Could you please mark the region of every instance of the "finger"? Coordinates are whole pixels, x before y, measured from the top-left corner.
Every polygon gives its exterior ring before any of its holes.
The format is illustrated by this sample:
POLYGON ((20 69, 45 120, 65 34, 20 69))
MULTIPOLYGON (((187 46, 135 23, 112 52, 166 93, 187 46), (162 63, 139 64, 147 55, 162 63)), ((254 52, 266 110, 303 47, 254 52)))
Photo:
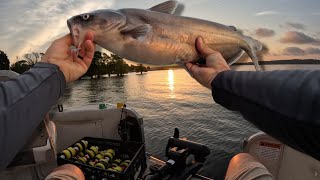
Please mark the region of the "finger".
POLYGON ((72 51, 72 59, 75 63, 79 58, 78 57, 78 54, 74 51, 72 51))
POLYGON ((85 71, 87 71, 89 67, 85 64, 87 63, 84 63, 84 61, 76 56, 75 55, 74 62, 75 62, 81 65, 85 71))
POLYGON ((191 72, 191 68, 193 64, 191 63, 187 63, 185 64, 189 71, 190 70, 191 72))
POLYGON ((77 56, 77 57, 82 60, 83 60, 83 55, 82 57, 79 53, 77 56))
POLYGON ((94 56, 95 51, 95 47, 92 41, 90 40, 86 40, 84 46, 85 44, 85 54, 83 58, 83 60, 88 67, 89 67, 91 63, 94 56))
POLYGON ((94 36, 93 32, 89 31, 85 34, 85 40, 89 40, 93 42, 94 38, 94 36))
POLYGON ((215 52, 211 54, 208 56, 207 57, 206 62, 206 66, 209 67, 215 67, 219 62, 226 63, 225 59, 223 57, 220 52, 215 51, 215 52))
POLYGON ((79 51, 79 56, 80 54, 83 58, 85 55, 85 42, 87 40, 84 40, 84 41, 81 45, 81 47, 79 51))
POLYGON ((198 51, 203 58, 205 58, 211 54, 217 52, 215 51, 210 48, 205 44, 204 43, 202 38, 200 37, 198 37, 196 41, 196 47, 198 51))
POLYGON ((69 34, 66 35, 58 39, 57 40, 57 41, 61 41, 65 43, 69 46, 73 45, 73 40, 71 35, 69 34))
POLYGON ((87 32, 86 32, 85 36, 84 41, 81 46, 81 48, 79 53, 83 58, 85 55, 85 43, 88 39, 89 40, 93 42, 93 37, 94 39, 93 32, 89 31, 87 32))
POLYGON ((73 56, 73 61, 79 64, 83 67, 86 72, 88 68, 88 67, 84 61, 83 62, 83 57, 80 58, 80 55, 76 53, 74 53, 73 56))
POLYGON ((186 66, 191 73, 194 77, 197 76, 198 72, 199 74, 199 69, 200 67, 198 65, 190 63, 186 63, 186 66))
POLYGON ((82 57, 82 60, 85 55, 85 48, 81 48, 81 49, 78 54, 78 55, 82 57))

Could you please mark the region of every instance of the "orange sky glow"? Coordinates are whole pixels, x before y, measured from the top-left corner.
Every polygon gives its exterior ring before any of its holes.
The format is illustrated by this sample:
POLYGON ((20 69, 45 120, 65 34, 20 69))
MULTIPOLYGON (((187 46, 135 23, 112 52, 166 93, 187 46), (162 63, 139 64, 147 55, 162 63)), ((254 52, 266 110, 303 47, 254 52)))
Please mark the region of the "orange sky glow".
MULTIPOLYGON (((192 0, 179 0, 185 7, 182 13, 183 16, 188 16, 234 26, 248 36, 250 36, 264 43, 269 48, 268 52, 264 54, 264 60, 306 59, 320 59, 320 21, 318 21, 320 14, 318 7, 320 7, 320 1, 316 0, 308 0, 304 1, 296 0, 285 0, 255 1, 245 0, 241 1, 235 0, 228 0, 224 1, 218 0, 200 0, 196 1, 192 0)), ((6 53, 12 63, 19 59, 23 58, 24 54, 34 52, 44 52, 53 40, 69 32, 66 24, 66 20, 74 15, 103 8, 116 9, 133 7, 146 9, 165 1, 161 0, 152 0, 148 1, 138 0, 127 1, 121 0, 105 0, 87 1, 83 0, 75 1, 45 0, 35 3, 31 0, 18 0, 14 1, 0 1, 0 11, 2 28, 0 30, 0 49, 6 53)))

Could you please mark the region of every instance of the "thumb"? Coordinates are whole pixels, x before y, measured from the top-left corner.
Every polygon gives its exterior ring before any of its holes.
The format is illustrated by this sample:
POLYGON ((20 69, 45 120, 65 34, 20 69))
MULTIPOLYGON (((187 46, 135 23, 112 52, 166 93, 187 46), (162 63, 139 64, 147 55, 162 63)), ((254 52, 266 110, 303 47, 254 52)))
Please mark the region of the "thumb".
POLYGON ((83 60, 87 67, 89 68, 90 65, 93 59, 95 52, 95 47, 92 41, 90 40, 86 40, 84 45, 85 53, 85 57, 84 55, 83 60))
POLYGON ((69 46, 71 46, 73 44, 73 40, 72 39, 71 34, 68 34, 64 36, 59 38, 60 39, 56 39, 57 42, 63 42, 67 44, 69 46))
POLYGON ((198 37, 196 41, 196 48, 202 57, 205 58, 211 54, 215 53, 217 51, 215 51, 210 48, 204 43, 202 38, 200 37, 198 37))

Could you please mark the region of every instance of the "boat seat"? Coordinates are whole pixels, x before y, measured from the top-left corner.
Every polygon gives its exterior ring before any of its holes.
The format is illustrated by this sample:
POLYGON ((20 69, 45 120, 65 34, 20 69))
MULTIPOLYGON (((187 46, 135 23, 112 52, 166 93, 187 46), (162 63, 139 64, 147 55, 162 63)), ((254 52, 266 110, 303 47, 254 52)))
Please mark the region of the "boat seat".
POLYGON ((30 139, 22 149, 16 156, 10 164, 9 167, 12 167, 24 165, 28 165, 46 163, 51 161, 55 161, 55 156, 54 149, 52 149, 51 145, 51 141, 55 142, 56 136, 55 132, 56 132, 55 126, 53 122, 51 121, 43 121, 36 129, 30 139))
POLYGON ((29 140, 19 153, 15 157, 6 170, 0 172, 0 179, 6 179, 10 180, 19 179, 37 179, 43 175, 44 178, 56 165, 55 150, 51 143, 56 143, 56 128, 54 122, 46 120, 42 122, 36 129, 29 140))
POLYGON ((286 145, 266 134, 262 132, 260 132, 253 135, 244 141, 244 145, 243 152, 248 153, 254 157, 265 166, 274 177, 275 179, 284 180, 299 180, 303 179, 314 180, 320 180, 320 161, 317 160, 310 156, 300 152, 286 145))

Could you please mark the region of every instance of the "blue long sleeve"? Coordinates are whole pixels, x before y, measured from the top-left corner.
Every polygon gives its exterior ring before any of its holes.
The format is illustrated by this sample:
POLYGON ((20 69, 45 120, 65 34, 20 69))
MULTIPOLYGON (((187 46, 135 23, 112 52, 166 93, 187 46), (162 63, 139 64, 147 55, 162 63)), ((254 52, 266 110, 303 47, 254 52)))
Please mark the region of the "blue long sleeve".
POLYGON ((212 82, 212 94, 215 101, 225 107, 231 110, 238 111, 243 115, 245 119, 249 121, 263 131, 295 149, 305 153, 319 160, 320 160, 320 71, 282 71, 260 72, 247 72, 225 71, 219 74, 212 82))
POLYGON ((16 78, 5 82, 0 82, 0 150, 1 154, 0 161, 0 170, 4 169, 25 144, 32 134, 35 129, 44 118, 46 114, 63 93, 66 85, 65 79, 63 74, 56 65, 44 63, 37 63, 33 68, 16 78))

